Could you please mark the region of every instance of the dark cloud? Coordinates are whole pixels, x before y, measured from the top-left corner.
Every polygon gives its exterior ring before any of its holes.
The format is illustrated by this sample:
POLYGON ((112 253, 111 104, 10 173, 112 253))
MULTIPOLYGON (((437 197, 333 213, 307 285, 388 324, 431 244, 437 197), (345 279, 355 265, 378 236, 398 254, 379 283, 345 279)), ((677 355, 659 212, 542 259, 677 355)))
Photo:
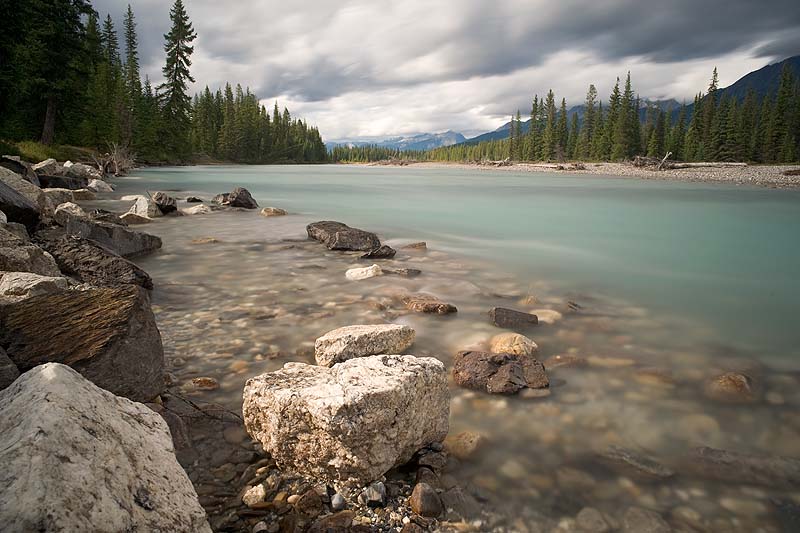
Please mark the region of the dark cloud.
MULTIPOLYGON (((642 72, 657 64, 673 70, 671 77, 660 73, 665 88, 657 96, 687 97, 702 86, 680 95, 674 80, 684 74, 680 65, 704 66, 705 61, 737 54, 744 59, 763 58, 761 62, 800 53, 800 11, 795 0, 602 0, 563 0, 559 2, 520 0, 453 0, 449 2, 364 0, 284 2, 272 0, 225 2, 214 0, 187 0, 186 5, 198 34, 193 72, 200 85, 218 86, 226 81, 240 82, 267 98, 282 96, 313 106, 352 93, 415 94, 432 84, 457 84, 459 94, 467 92, 461 84, 470 82, 481 87, 485 115, 500 116, 499 110, 511 101, 527 107, 528 93, 541 92, 568 78, 585 89, 584 78, 571 75, 570 70, 609 66, 620 69, 600 76, 624 75, 626 62, 642 72), (571 61, 576 57, 590 58, 579 64, 558 64, 561 57, 571 61), (537 86, 519 87, 519 81, 537 86)), ((168 29, 169 0, 131 0, 139 29, 141 62, 148 74, 158 78, 163 57, 163 35, 168 29)), ((120 23, 127 3, 121 0, 94 0, 95 7, 103 17, 107 11, 120 23)), ((570 88, 574 97, 578 88, 570 88)))

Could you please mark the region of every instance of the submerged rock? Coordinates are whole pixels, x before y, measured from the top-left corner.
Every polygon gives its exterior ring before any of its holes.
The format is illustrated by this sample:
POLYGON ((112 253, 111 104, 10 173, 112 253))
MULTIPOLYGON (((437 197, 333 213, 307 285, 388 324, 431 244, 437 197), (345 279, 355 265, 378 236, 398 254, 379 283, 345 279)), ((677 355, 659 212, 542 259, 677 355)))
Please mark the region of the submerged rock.
POLYGON ((515 333, 501 333, 492 338, 490 344, 490 351, 494 353, 506 353, 529 356, 535 354, 538 350, 538 346, 534 341, 523 335, 515 333))
POLYGON ((612 445, 600 455, 602 461, 608 465, 620 471, 625 474, 630 474, 647 479, 666 479, 675 475, 674 471, 651 458, 638 453, 632 450, 612 445))
POLYGON ((518 311, 511 309, 499 307, 494 307, 489 312, 489 316, 493 324, 498 327, 510 329, 521 328, 526 328, 538 324, 538 317, 533 314, 518 311))
POLYGON ((460 460, 467 460, 471 458, 486 444, 487 440, 485 436, 479 433, 470 431, 466 431, 455 435, 448 435, 444 442, 444 448, 447 453, 460 460))
POLYGON ((378 355, 351 359, 330 368, 289 362, 279 371, 263 374, 247 381, 244 392, 243 414, 248 432, 282 467, 331 482, 361 486, 378 478, 392 467, 407 462, 418 449, 444 439, 448 431, 449 396, 445 366, 438 360, 407 355, 378 355))
POLYGON ((261 215, 265 217, 284 216, 288 214, 285 210, 279 208, 273 207, 264 207, 260 212, 261 215))
POLYGON ((384 275, 385 274, 399 275, 400 277, 413 278, 417 277, 422 274, 422 271, 417 269, 409 268, 391 269, 383 268, 384 275))
POLYGON ((384 354, 393 354, 402 353, 414 343, 415 331, 406 325, 384 324, 381 325, 354 325, 335 329, 316 339, 315 344, 315 357, 318 365, 329 366, 357 357, 384 354))
POLYGON ((549 388, 549 382, 543 365, 533 357, 502 353, 501 354, 473 351, 464 351, 458 353, 454 358, 453 377, 457 385, 470 389, 479 390, 495 394, 513 394, 526 387, 535 388, 549 388))
POLYGON ((182 209, 183 213, 190 215, 200 215, 209 214, 214 211, 208 206, 204 204, 200 204, 190 208, 182 209))
POLYGON ((189 203, 201 203, 204 201, 200 198, 195 196, 190 196, 186 198, 186 202, 189 203))
POLYGON ((727 373, 717 376, 708 381, 705 386, 705 392, 708 397, 714 400, 727 403, 753 403, 756 399, 756 395, 754 390, 753 379, 747 375, 735 372, 727 372, 727 373))
POLYGON ((153 289, 152 280, 148 274, 133 263, 110 250, 91 241, 74 235, 67 235, 63 230, 52 229, 38 232, 35 237, 37 243, 52 256, 57 264, 56 273, 43 275, 60 275, 61 272, 80 281, 99 286, 109 286, 114 287, 131 284, 140 286, 146 289, 153 289))
POLYGON ((431 295, 423 294, 416 294, 403 297, 402 302, 408 309, 415 312, 431 314, 438 314, 442 315, 447 314, 456 313, 457 309, 453 304, 446 303, 431 295))
POLYGON ((700 447, 691 451, 687 459, 687 466, 696 474, 702 477, 733 483, 762 485, 773 488, 777 487, 795 489, 800 488, 800 459, 771 455, 753 455, 706 447, 700 447))
POLYGON ((52 362, 67 364, 99 386, 116 394, 138 401, 147 401, 158 395, 164 388, 163 376, 164 362, 161 339, 151 308, 148 294, 137 286, 116 289, 100 288, 81 291, 67 291, 35 296, 22 301, 0 306, 0 343, 16 366, 23 372, 41 364, 52 362))
POLYGON ((345 274, 346 278, 351 281, 358 281, 382 275, 382 270, 380 266, 374 263, 371 267, 361 267, 348 269, 345 274))
POLYGON ((657 513, 648 509, 637 507, 631 507, 625 513, 622 520, 622 526, 621 530, 625 533, 671 533, 672 529, 666 521, 657 513))
POLYGON ((0 461, 3 465, 3 473, 0 477, 0 521, 7 532, 48 531, 186 531, 211 532, 191 482, 175 458, 169 429, 163 419, 143 405, 116 396, 97 387, 66 366, 58 364, 46 364, 29 371, 0 394, 0 461))
POLYGON ((328 221, 320 221, 308 225, 306 229, 309 237, 324 244, 331 250, 370 251, 380 248, 381 244, 377 236, 373 233, 350 227, 340 222, 328 221))

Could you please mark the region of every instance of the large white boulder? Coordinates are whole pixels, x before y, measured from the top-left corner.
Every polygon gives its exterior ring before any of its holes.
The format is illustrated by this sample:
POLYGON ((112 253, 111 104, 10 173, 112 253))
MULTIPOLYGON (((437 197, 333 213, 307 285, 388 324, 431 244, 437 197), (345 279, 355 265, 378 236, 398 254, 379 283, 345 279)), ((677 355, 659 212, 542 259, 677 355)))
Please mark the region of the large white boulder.
POLYGON ((419 358, 409 355, 377 355, 351 359, 330 368, 299 363, 288 363, 279 371, 263 374, 247 381, 243 396, 243 411, 246 429, 283 468, 343 486, 361 486, 377 479, 394 466, 406 463, 416 451, 429 444, 442 441, 448 432, 449 396, 446 367, 435 358, 419 358))
POLYGON ((91 179, 88 184, 87 187, 90 191, 98 193, 104 193, 113 192, 113 187, 106 182, 99 179, 91 179))
MULTIPOLYGON (((155 202, 149 196, 137 195, 134 203, 131 207, 128 212, 135 214, 141 217, 153 218, 162 216, 162 213, 155 202)), ((123 197, 123 199, 130 199, 130 197, 123 197)))
POLYGON ((315 346, 315 357, 318 365, 329 366, 357 357, 374 355, 403 353, 414 343, 415 332, 410 326, 391 324, 379 325, 354 325, 335 329, 316 339, 315 346))
POLYGON ((68 289, 69 287, 69 280, 64 277, 44 276, 29 272, 0 272, 0 301, 5 300, 18 300, 33 296, 41 295, 68 289))
POLYGON ((66 226, 70 217, 89 218, 86 212, 78 205, 70 201, 58 205, 58 206, 55 210, 53 219, 61 226, 66 226))
POLYGON ((51 363, 39 366, 25 373, 0 394, 0 499, 0 522, 5 532, 49 531, 141 531, 212 532, 191 482, 175 458, 172 439, 167 424, 160 416, 143 405, 116 396, 99 388, 67 366, 51 363))
POLYGON ((58 170, 58 164, 56 160, 52 158, 49 158, 41 162, 33 165, 32 164, 32 168, 35 172, 43 174, 50 174, 48 175, 56 174, 58 170))

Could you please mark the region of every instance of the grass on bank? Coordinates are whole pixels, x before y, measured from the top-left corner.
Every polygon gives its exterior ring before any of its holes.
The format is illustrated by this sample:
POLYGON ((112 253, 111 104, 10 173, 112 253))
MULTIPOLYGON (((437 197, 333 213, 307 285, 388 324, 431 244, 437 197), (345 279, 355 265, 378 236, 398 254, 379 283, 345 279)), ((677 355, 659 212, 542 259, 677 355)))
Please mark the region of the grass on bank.
POLYGON ((0 155, 16 155, 29 162, 36 163, 51 158, 61 162, 69 160, 76 162, 81 161, 90 161, 94 151, 90 149, 66 145, 45 145, 41 143, 33 141, 24 141, 16 142, 0 140, 0 155))

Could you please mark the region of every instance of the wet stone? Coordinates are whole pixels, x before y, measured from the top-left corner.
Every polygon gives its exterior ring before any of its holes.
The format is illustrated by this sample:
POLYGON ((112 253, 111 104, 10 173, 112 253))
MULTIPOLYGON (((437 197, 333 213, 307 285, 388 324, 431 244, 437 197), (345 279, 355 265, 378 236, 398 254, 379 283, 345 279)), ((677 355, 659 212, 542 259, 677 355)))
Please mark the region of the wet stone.
POLYGON ((714 400, 727 403, 753 403, 756 399, 754 388, 753 379, 749 376, 744 374, 733 372, 729 372, 721 375, 716 376, 707 382, 705 386, 705 392, 708 397, 714 400))
POLYGON ((535 315, 507 308, 499 307, 494 307, 489 312, 489 316, 491 321, 495 326, 508 329, 527 328, 538 324, 538 317, 535 315))
POLYGON ((638 453, 632 450, 612 445, 604 452, 601 455, 602 460, 608 465, 615 468, 640 477, 654 479, 665 479, 674 476, 675 472, 651 458, 638 453))
POLYGON ((631 507, 625 512, 622 522, 622 531, 625 533, 671 533, 672 529, 666 521, 657 513, 648 509, 637 507, 631 507))
POLYGON ((597 509, 590 507, 586 507, 581 510, 576 517, 575 523, 579 531, 590 533, 605 533, 610 532, 611 528, 601 513, 597 509))

